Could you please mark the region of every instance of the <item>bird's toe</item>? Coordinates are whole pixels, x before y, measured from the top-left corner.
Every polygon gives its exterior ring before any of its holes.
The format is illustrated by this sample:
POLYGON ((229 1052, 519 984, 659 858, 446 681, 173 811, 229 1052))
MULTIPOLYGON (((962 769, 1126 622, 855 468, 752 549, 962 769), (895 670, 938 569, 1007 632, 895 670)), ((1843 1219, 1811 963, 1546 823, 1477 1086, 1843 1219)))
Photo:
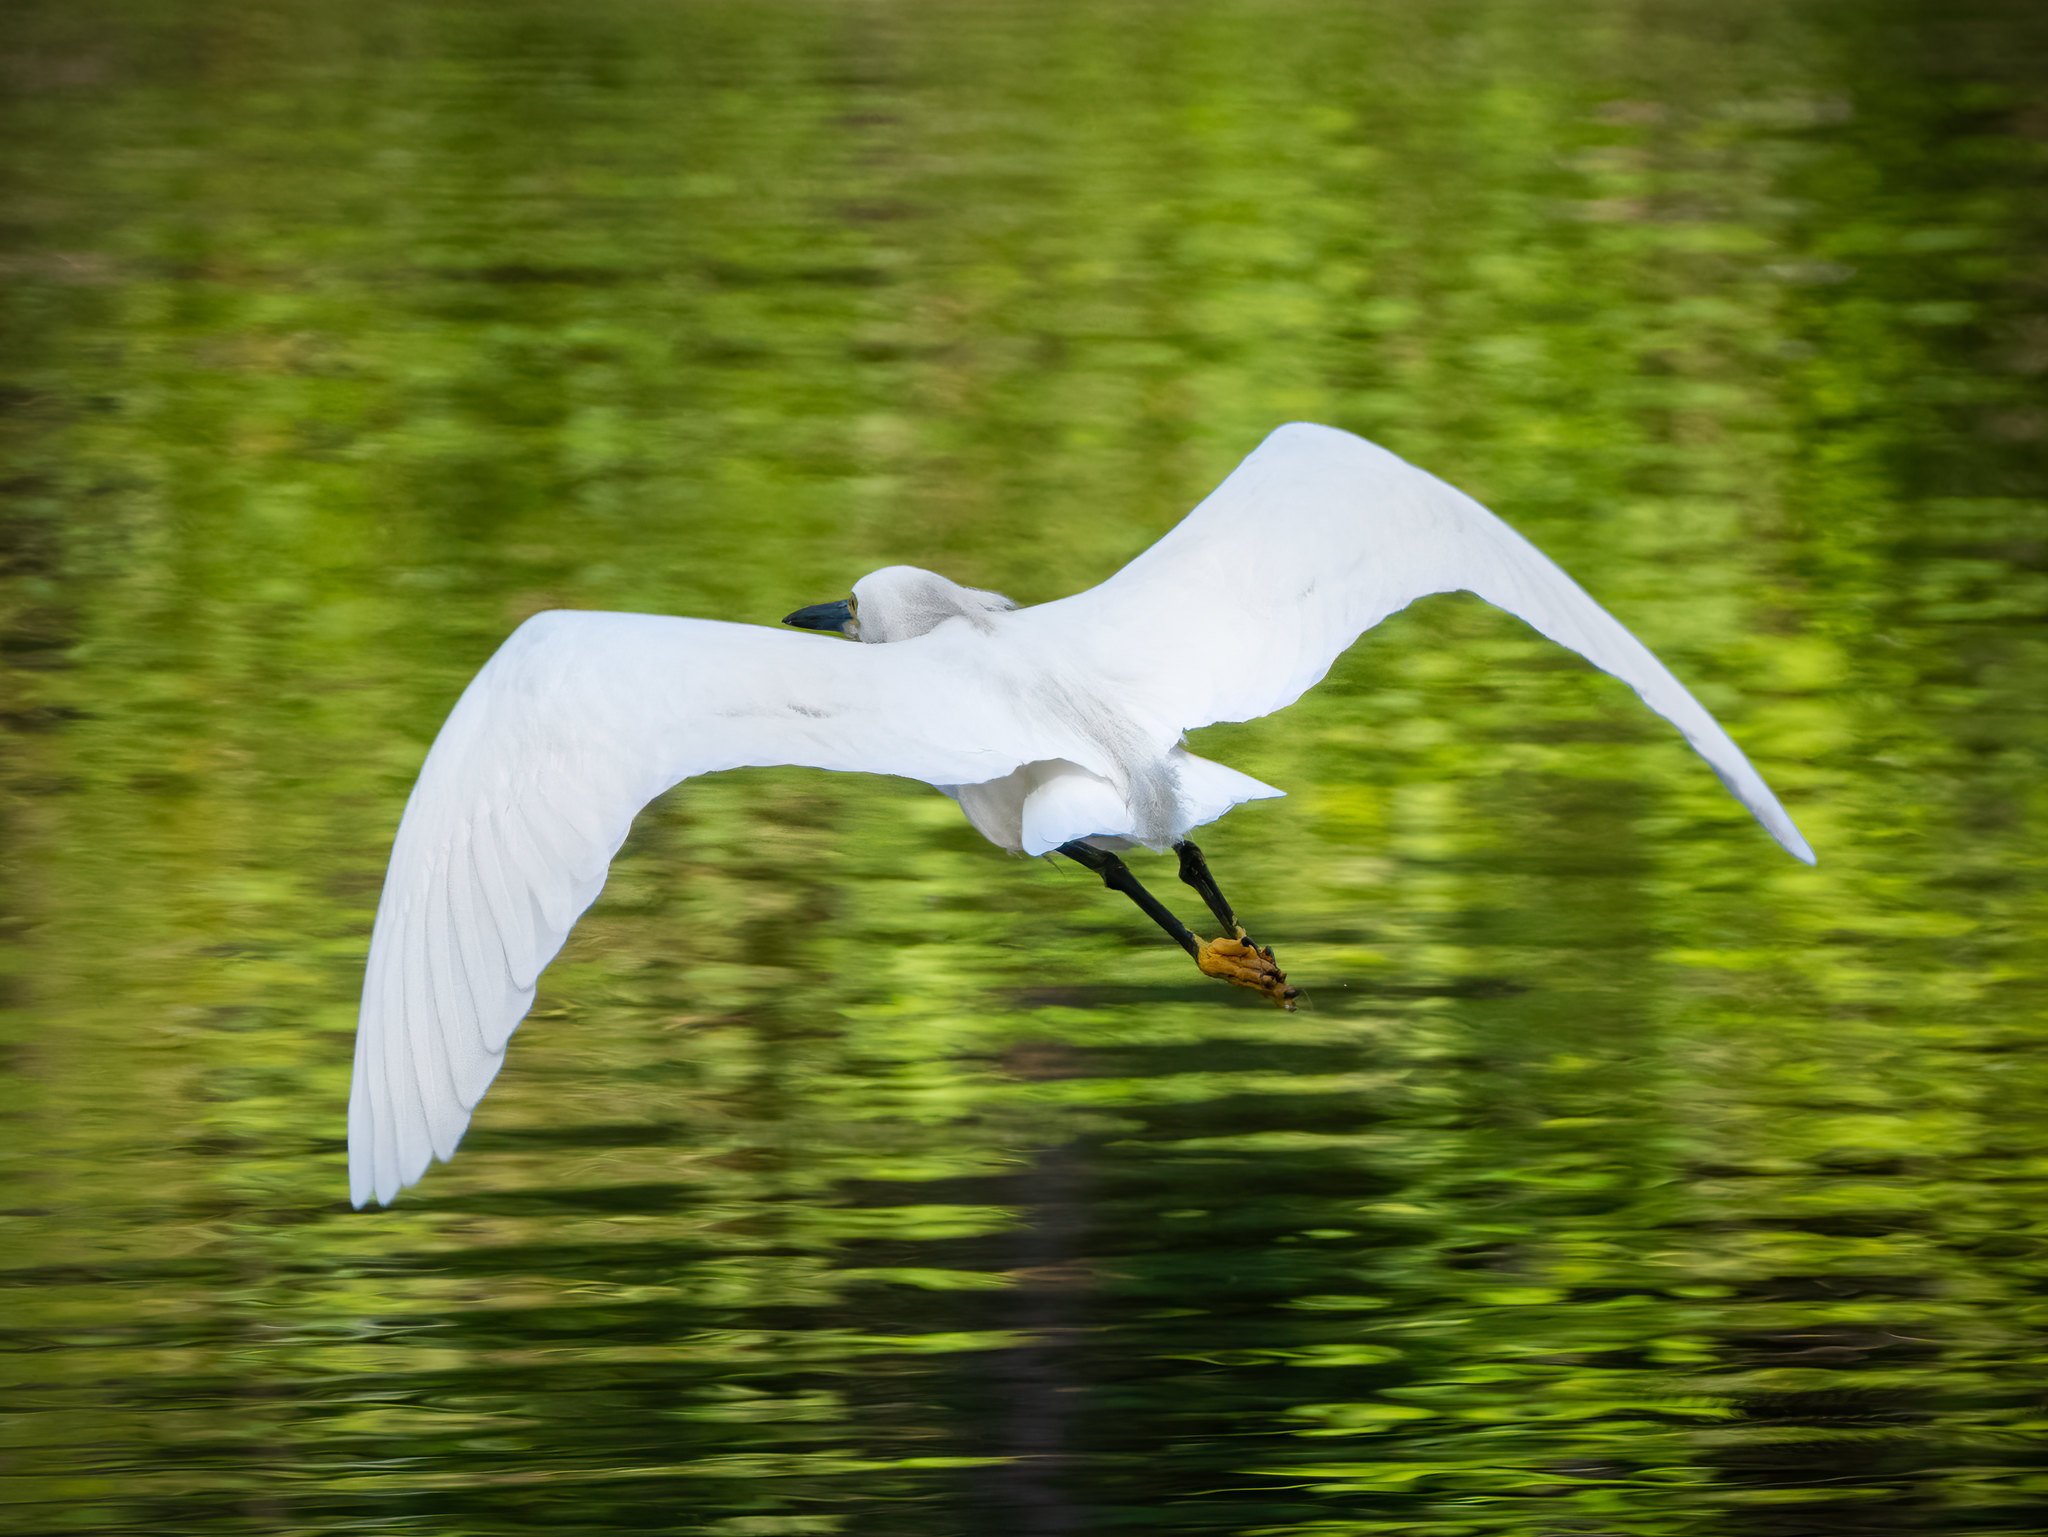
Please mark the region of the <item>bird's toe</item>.
POLYGON ((1237 937, 1202 941, 1195 959, 1200 969, 1210 977, 1260 992, 1277 1006, 1288 1011, 1295 1010, 1299 989, 1288 984, 1284 973, 1277 965, 1270 947, 1261 947, 1248 939, 1240 928, 1237 937))

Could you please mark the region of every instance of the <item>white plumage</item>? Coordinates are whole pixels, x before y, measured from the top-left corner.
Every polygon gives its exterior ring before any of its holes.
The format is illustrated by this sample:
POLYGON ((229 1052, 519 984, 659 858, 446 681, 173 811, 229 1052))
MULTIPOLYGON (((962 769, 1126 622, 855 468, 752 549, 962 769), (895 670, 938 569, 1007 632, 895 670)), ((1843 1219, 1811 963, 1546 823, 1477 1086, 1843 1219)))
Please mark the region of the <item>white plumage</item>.
POLYGON ((913 568, 886 568, 854 586, 861 646, 762 627, 635 614, 546 612, 520 626, 469 685, 431 748, 400 825, 375 923, 361 1007, 348 1121, 352 1201, 387 1201, 454 1150, 533 998, 537 978, 604 883, 608 864, 641 806, 685 778, 731 768, 785 764, 918 778, 955 796, 976 828, 1000 846, 1037 855, 1076 839, 1164 848, 1241 801, 1282 793, 1184 750, 1186 730, 1275 712, 1312 687, 1360 634, 1424 594, 1469 589, 1629 684, 1651 709, 1673 723, 1780 844, 1810 864, 1812 850, 1734 742, 1649 651, 1539 551, 1469 497, 1375 445, 1330 427, 1281 427, 1179 525, 1110 579, 1076 596, 1026 609, 913 568))

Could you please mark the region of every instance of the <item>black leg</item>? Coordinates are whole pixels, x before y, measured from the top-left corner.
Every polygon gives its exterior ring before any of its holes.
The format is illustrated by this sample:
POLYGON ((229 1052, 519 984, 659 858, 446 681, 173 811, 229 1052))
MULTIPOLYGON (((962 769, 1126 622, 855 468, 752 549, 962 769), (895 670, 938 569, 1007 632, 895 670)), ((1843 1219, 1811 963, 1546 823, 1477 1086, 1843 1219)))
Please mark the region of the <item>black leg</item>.
POLYGON ((1101 876, 1104 886, 1124 893, 1192 956, 1200 958, 1200 945, 1194 935, 1136 879, 1118 856, 1079 841, 1062 844, 1058 851, 1101 876))
POLYGON ((1199 894, 1222 926, 1225 938, 1238 935, 1241 929, 1228 902, 1217 887, 1200 849, 1190 841, 1183 841, 1174 846, 1180 862, 1179 877, 1199 894))

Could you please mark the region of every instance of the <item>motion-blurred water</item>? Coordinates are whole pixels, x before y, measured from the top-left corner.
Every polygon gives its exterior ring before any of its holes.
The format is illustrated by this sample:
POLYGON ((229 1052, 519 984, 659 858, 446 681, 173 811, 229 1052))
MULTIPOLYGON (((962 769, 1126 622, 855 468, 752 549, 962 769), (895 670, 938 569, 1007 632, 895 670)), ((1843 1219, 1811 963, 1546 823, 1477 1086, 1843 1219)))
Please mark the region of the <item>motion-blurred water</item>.
POLYGON ((1256 3, 66 3, 13 0, 0 47, 0 1528, 26 1533, 1413 1534, 2035 1533, 2048 1499, 2048 965, 2048 408, 2048 12, 2023 0, 1256 3), (1040 601, 1099 579, 1162 532, 1275 423, 1299 416, 1362 430, 1482 496, 1558 556, 1722 713, 1820 849, 1817 872, 1785 859, 1628 692, 1468 599, 1437 599, 1389 623, 1288 715, 1202 734, 1199 749, 1291 790, 1204 837, 1225 889, 1314 1000, 1293 1018, 1203 981, 1132 909, 1074 869, 1005 859, 921 788, 786 771, 700 781, 649 813, 558 965, 459 1158, 388 1212, 348 1210, 341 1147, 356 986, 388 842, 425 745, 466 678, 521 616, 548 605, 633 608, 767 622, 897 560, 1040 601))

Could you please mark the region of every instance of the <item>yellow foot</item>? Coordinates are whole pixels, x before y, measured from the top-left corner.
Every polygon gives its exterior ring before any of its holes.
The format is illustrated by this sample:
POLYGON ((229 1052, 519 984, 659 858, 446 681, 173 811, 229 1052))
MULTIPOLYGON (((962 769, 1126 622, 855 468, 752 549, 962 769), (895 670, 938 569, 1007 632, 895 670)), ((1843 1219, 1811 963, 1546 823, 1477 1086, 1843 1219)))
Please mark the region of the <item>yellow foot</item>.
POLYGON ((1197 963, 1204 974, 1229 983, 1259 991, 1277 1006, 1288 1011, 1295 1010, 1299 989, 1287 984, 1285 974, 1276 966, 1271 948, 1261 948, 1247 938, 1241 927, 1235 937, 1202 941, 1196 957, 1197 963))

